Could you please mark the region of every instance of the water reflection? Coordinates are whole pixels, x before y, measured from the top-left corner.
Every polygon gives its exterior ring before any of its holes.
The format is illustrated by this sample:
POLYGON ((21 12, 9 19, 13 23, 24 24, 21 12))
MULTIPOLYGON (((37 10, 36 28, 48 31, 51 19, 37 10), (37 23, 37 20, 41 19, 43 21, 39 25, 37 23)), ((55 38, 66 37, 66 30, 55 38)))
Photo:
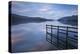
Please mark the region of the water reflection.
POLYGON ((11 31, 12 35, 11 33, 12 43, 12 52, 19 52, 32 51, 37 51, 48 50, 57 49, 57 48, 46 41, 46 33, 45 35, 46 30, 45 25, 47 24, 58 25, 62 26, 60 25, 65 26, 69 26, 71 25, 66 25, 61 23, 57 21, 55 21, 51 22, 53 21, 49 22, 37 23, 28 23, 16 25, 13 25, 11 31))

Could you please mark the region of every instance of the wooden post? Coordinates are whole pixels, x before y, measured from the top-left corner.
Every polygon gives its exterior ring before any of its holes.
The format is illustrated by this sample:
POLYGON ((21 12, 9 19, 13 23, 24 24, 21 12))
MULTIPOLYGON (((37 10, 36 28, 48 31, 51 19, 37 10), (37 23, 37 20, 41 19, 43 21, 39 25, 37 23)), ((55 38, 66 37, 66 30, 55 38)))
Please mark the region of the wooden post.
POLYGON ((52 29, 52 24, 51 27, 51 45, 52 43, 52 32, 53 34, 52 29))
POLYGON ((68 47, 68 27, 66 27, 66 50, 68 47))
POLYGON ((46 41, 47 39, 47 24, 46 26, 46 41))
POLYGON ((59 47, 59 26, 57 26, 57 47, 59 47))

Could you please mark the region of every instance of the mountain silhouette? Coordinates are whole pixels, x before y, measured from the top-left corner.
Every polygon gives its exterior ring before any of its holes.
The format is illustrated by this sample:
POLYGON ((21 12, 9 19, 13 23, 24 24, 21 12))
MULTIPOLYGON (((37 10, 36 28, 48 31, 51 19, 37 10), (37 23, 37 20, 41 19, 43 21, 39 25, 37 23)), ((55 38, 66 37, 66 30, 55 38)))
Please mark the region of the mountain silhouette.
POLYGON ((54 21, 51 19, 47 19, 39 17, 34 17, 22 16, 14 14, 11 14, 11 18, 10 16, 11 20, 11 25, 14 25, 26 23, 38 23, 48 21, 54 21))
POLYGON ((78 23, 78 15, 74 15, 70 16, 62 17, 62 18, 57 21, 59 21, 64 24, 72 25, 72 26, 76 25, 77 27, 78 23))

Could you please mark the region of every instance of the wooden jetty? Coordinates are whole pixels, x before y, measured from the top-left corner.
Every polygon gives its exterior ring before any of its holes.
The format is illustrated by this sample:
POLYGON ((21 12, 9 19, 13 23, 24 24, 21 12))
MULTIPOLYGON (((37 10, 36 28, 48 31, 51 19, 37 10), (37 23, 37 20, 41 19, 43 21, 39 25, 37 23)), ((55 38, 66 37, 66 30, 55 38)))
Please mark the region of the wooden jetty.
POLYGON ((46 25, 46 40, 50 43, 54 45, 59 49, 77 49, 78 47, 78 28, 76 27, 62 26, 48 25, 46 25))

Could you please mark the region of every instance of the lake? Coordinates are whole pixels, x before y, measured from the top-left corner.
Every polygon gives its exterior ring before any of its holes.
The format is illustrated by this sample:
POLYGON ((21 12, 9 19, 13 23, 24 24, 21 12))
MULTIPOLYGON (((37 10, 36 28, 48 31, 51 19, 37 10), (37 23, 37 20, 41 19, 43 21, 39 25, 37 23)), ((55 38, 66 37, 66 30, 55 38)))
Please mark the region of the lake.
MULTIPOLYGON (((55 50, 58 48, 46 41, 46 24, 52 25, 56 25, 57 27, 57 25, 64 26, 70 26, 72 25, 69 25, 63 24, 57 21, 45 21, 47 22, 37 23, 26 23, 22 24, 14 25, 11 26, 11 37, 12 41, 11 39, 12 47, 12 52, 21 52, 34 51, 44 51, 51 50, 55 50)), ((72 26, 74 27, 75 27, 77 26, 72 26)), ((55 32, 54 31, 54 33, 55 33, 55 32)))

